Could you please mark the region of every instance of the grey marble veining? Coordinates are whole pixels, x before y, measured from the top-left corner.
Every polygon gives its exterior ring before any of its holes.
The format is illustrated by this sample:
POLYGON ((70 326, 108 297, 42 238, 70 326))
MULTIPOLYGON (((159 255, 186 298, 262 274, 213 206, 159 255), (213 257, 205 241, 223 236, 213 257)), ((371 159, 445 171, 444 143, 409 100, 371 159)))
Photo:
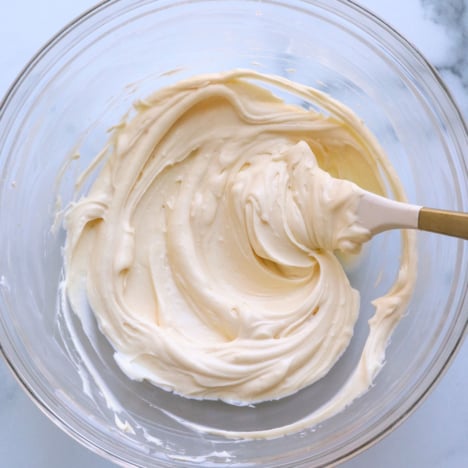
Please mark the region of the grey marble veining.
POLYGON ((462 85, 466 92, 468 92, 468 6, 466 0, 421 0, 426 16, 436 24, 443 26, 452 43, 451 49, 451 53, 447 54, 446 60, 435 64, 439 71, 450 73, 459 78, 462 85))
POLYGON ((385 20, 411 42, 438 71, 455 100, 466 121, 468 116, 468 0, 401 0, 395 1, 361 0, 361 4, 385 20))

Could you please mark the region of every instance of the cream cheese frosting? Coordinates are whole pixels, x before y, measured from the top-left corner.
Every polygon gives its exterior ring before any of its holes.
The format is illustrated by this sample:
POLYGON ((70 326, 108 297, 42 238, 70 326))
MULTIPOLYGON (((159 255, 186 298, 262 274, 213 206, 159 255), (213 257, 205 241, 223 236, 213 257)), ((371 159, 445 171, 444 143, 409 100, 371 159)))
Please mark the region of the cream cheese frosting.
MULTIPOLYGON (((356 184, 380 194, 385 194, 384 175, 399 200, 405 198, 398 180, 376 140, 350 109, 317 90, 280 78, 242 69, 225 73, 195 77, 170 86, 137 103, 135 116, 115 127, 109 143, 94 165, 103 164, 88 194, 70 206, 66 214, 65 285, 72 308, 77 314, 89 302, 100 328, 115 349, 115 361, 131 379, 144 380, 187 397, 246 404, 275 399, 294 393, 326 375, 348 347, 359 312, 359 293, 353 289, 335 252, 356 253, 371 234, 357 223, 356 211, 361 194, 356 184), (317 110, 287 104, 265 88, 277 86, 316 106, 317 110)), ((392 290, 375 302, 376 310, 359 364, 346 384, 325 406, 292 425, 267 431, 236 433, 206 428, 197 429, 230 437, 273 437, 313 425, 338 412, 368 389, 383 363, 390 334, 405 310, 415 282, 414 236, 403 232, 401 267, 392 290)))

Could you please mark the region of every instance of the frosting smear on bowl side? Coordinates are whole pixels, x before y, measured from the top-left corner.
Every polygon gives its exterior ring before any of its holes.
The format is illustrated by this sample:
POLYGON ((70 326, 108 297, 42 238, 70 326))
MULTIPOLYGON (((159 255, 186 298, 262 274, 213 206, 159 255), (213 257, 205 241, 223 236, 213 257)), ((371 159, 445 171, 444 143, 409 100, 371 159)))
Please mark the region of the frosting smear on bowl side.
MULTIPOLYGON (((198 76, 163 89, 137 104, 137 115, 113 128, 110 142, 100 157, 104 164, 88 194, 70 206, 66 215, 65 288, 73 310, 80 316, 84 296, 90 304, 100 329, 114 347, 117 364, 131 379, 147 381, 186 397, 246 404, 285 397, 324 377, 348 347, 359 312, 359 293, 352 288, 335 252, 356 253, 371 234, 357 223, 356 211, 360 195, 355 184, 384 195, 383 172, 397 198, 405 199, 398 180, 376 140, 351 110, 317 90, 281 78, 237 69, 227 73, 198 76), (279 87, 318 107, 321 112, 288 104, 255 82, 279 87)), ((273 437, 311 426, 335 414, 368 389, 382 365, 389 336, 403 314, 415 283, 416 262, 413 233, 402 233, 401 267, 391 291, 374 302, 376 310, 359 364, 345 386, 323 407, 290 426, 263 431, 240 433, 197 427, 201 430, 230 437, 273 437)))

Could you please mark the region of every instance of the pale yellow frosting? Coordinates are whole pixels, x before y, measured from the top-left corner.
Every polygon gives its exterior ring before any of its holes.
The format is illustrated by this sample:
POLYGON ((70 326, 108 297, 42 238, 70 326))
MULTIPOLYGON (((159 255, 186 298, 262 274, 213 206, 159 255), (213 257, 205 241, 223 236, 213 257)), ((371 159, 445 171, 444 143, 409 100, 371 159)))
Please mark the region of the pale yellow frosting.
MULTIPOLYGON (((284 397, 322 378, 348 347, 359 311, 359 294, 350 285, 335 252, 356 252, 371 235, 355 221, 360 192, 354 183, 378 193, 384 193, 383 172, 398 198, 403 196, 399 183, 375 139, 349 109, 316 90, 279 78, 242 70, 193 78, 161 90, 136 105, 137 114, 114 129, 109 145, 99 158, 105 162, 88 194, 69 208, 66 217, 66 291, 77 315, 88 300, 103 333, 115 348, 115 360, 130 379, 145 380, 184 396, 245 404, 284 397), (253 80, 280 87, 321 108, 320 112, 286 104, 253 80)), ((415 268, 414 239, 405 232, 400 272, 390 293, 376 301, 376 313, 370 324, 370 333, 360 361, 351 379, 323 408, 292 425, 267 431, 237 433, 197 427, 201 430, 232 437, 272 437, 313 425, 336 413, 368 389, 383 362, 388 338, 403 312, 414 286, 415 268)))

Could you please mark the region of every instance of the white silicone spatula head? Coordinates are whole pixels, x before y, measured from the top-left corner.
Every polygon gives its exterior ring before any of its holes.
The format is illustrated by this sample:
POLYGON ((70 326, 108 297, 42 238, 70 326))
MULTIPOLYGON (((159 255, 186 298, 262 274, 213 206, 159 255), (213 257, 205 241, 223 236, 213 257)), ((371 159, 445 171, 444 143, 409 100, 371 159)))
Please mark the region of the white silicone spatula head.
POLYGON ((464 239, 468 239, 468 213, 432 209, 420 206, 394 201, 362 190, 362 195, 357 212, 359 224, 368 229, 373 235, 386 230, 405 228, 416 229, 438 233, 456 237, 464 239))

